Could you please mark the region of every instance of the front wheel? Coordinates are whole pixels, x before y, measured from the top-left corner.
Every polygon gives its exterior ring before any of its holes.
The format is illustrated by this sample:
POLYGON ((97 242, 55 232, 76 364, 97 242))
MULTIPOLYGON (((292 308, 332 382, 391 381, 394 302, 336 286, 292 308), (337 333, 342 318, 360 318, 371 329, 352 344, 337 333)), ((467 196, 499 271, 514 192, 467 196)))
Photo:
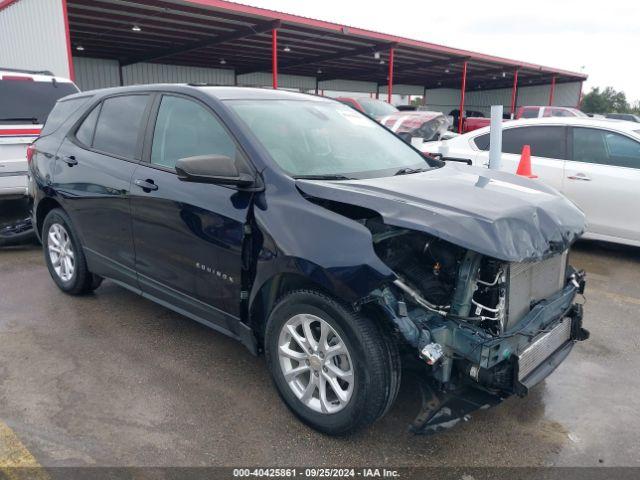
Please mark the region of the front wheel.
POLYGON ((271 374, 281 396, 289 408, 303 421, 317 430, 334 435, 345 434, 372 423, 386 412, 396 397, 400 374, 397 349, 394 343, 383 335, 382 330, 372 321, 346 308, 331 298, 319 292, 311 291, 296 291, 288 294, 279 301, 269 317, 265 337, 265 351, 271 374))

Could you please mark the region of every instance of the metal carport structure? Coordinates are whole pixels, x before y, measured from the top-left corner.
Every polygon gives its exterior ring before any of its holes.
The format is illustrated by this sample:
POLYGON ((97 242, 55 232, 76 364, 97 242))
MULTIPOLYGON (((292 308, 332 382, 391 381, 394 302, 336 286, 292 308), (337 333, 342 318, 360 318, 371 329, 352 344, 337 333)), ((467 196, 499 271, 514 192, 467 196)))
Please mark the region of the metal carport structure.
MULTIPOLYGON (((223 71, 223 79, 211 83, 269 86, 277 88, 285 76, 304 79, 301 89, 320 91, 352 82, 366 82, 376 94, 385 93, 389 102, 395 89, 423 95, 423 101, 433 93, 436 97, 448 91, 449 101, 453 91, 457 94, 459 111, 465 110, 465 100, 479 92, 501 92, 502 102, 513 113, 518 102, 518 92, 525 88, 536 89, 538 104, 554 104, 557 89, 572 84, 572 106, 579 103, 581 84, 586 78, 584 74, 463 50, 363 29, 220 0, 0 0, 0 27, 3 12, 29 2, 59 3, 64 24, 65 44, 70 76, 75 79, 74 65, 99 60, 100 67, 110 66, 111 84, 134 83, 139 80, 129 78, 128 68, 144 65, 223 71)), ((568 103, 566 94, 559 102, 568 103)))

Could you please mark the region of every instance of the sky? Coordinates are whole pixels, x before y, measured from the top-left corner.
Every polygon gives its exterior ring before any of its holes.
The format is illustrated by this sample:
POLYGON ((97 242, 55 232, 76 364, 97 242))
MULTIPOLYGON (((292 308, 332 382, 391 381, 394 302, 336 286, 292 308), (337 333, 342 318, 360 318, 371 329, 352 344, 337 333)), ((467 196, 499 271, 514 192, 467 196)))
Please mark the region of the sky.
POLYGON ((356 0, 242 0, 241 3, 353 26, 503 57, 588 74, 589 78, 584 87, 585 94, 594 86, 604 87, 609 86, 625 92, 629 101, 640 101, 640 0, 577 1, 573 0, 539 0, 523 2, 515 0, 491 0, 423 1, 395 0, 391 2, 380 2, 356 0))

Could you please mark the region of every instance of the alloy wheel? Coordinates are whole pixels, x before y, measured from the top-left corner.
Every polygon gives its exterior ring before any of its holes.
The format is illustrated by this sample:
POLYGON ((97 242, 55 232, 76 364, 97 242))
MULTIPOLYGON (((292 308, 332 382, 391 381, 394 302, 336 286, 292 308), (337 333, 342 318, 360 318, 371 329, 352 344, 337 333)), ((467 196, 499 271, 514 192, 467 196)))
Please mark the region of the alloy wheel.
POLYGON ((279 335, 278 352, 280 366, 285 380, 298 399, 312 410, 325 414, 332 414, 338 412, 347 406, 353 394, 354 382, 354 372, 350 354, 343 340, 332 326, 322 318, 309 314, 299 314, 290 318, 283 326, 279 335))
POLYGON ((65 227, 58 223, 54 223, 49 227, 47 245, 49 256, 53 269, 61 280, 66 282, 72 279, 75 271, 75 255, 70 237, 65 227))

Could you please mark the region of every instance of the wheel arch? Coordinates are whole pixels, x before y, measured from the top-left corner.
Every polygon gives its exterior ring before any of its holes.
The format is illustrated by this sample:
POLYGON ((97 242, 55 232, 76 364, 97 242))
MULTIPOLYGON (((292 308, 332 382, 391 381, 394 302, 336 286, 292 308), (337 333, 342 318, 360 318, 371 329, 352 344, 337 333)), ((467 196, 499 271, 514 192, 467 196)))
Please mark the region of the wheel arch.
POLYGON ((49 212, 54 209, 59 208, 64 210, 58 201, 50 197, 46 197, 39 202, 36 208, 35 216, 36 224, 35 226, 37 235, 42 239, 42 228, 44 220, 49 212))

